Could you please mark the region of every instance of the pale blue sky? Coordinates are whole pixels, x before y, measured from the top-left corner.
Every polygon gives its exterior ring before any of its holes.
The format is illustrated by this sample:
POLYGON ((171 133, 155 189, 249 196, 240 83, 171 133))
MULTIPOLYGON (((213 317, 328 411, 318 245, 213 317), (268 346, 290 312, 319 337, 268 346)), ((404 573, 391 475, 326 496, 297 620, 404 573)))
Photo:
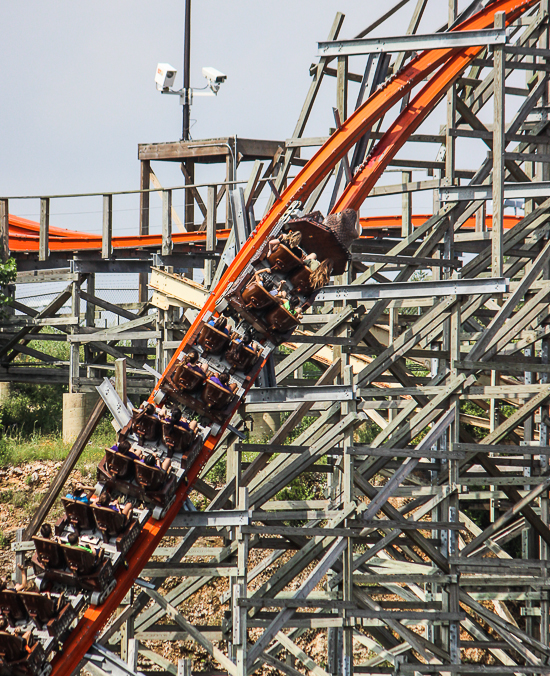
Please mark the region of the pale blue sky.
MULTIPOLYGON (((177 88, 181 85, 184 0, 164 0, 154 3, 141 0, 97 0, 93 3, 60 0, 3 3, 0 84, 3 93, 0 132, 2 159, 0 166, 0 193, 5 195, 38 194, 130 189, 138 187, 137 143, 176 140, 181 136, 181 108, 176 97, 161 96, 154 87, 155 64, 163 60, 178 68, 177 88)), ((192 86, 204 86, 200 67, 210 64, 229 75, 217 98, 196 99, 192 111, 194 139, 234 135, 282 140, 290 137, 310 82, 309 65, 316 60, 316 41, 325 39, 338 10, 346 15, 341 37, 351 38, 394 3, 369 0, 279 0, 275 2, 244 0, 194 0, 192 10, 192 86)), ((332 124, 335 78, 327 78, 305 135, 324 135, 332 124)), ((431 0, 419 32, 432 32, 446 21, 447 2, 431 0)), ((372 35, 404 33, 416 1, 411 0, 391 21, 372 35)), ((77 217, 83 207, 66 204, 53 207, 73 215, 57 222, 61 227, 96 229, 77 217)), ((177 168, 155 165, 164 185, 181 183, 177 168)), ((38 205, 20 203, 11 210, 32 217, 38 205)), ((357 72, 362 72, 364 59, 350 65, 357 72)), ((135 204, 128 203, 127 211, 135 211, 135 204)), ((352 89, 350 108, 356 97, 352 89)), ((125 209, 121 201, 114 208, 125 209)))

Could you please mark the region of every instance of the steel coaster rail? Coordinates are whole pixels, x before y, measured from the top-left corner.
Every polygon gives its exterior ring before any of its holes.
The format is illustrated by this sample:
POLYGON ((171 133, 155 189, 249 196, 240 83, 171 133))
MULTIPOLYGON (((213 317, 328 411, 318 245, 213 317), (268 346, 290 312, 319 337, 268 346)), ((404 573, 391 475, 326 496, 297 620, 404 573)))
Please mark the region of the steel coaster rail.
MULTIPOLYGON (((244 270, 255 253, 293 202, 304 202, 317 185, 370 126, 417 84, 438 67, 449 61, 409 105, 404 114, 410 114, 415 102, 423 105, 419 112, 425 116, 430 112, 457 75, 476 56, 469 49, 460 51, 458 57, 453 59, 453 50, 445 49, 420 54, 376 92, 335 132, 286 189, 270 211, 252 234, 222 277, 176 352, 165 372, 172 368, 179 354, 199 326, 206 314, 215 312, 216 303, 244 270)), ((149 520, 140 537, 128 555, 128 569, 118 572, 116 588, 102 606, 90 606, 63 646, 63 652, 54 658, 52 676, 71 676, 111 615, 117 608, 147 562, 180 509, 202 467, 212 452, 231 416, 216 437, 210 436, 188 473, 188 484, 180 486, 174 503, 162 521, 149 520)), ((375 181, 391 158, 391 150, 381 151, 386 148, 394 148, 398 140, 404 142, 413 130, 413 120, 401 134, 396 136, 395 124, 377 156, 376 171, 360 171, 335 208, 341 211, 343 203, 352 204, 357 208, 368 192, 364 187, 363 178, 376 175, 375 181)), ((506 11, 508 21, 514 20, 539 0, 498 0, 452 30, 478 29, 492 25, 494 12, 506 11)), ((150 402, 158 390, 161 379, 150 396, 150 402)))

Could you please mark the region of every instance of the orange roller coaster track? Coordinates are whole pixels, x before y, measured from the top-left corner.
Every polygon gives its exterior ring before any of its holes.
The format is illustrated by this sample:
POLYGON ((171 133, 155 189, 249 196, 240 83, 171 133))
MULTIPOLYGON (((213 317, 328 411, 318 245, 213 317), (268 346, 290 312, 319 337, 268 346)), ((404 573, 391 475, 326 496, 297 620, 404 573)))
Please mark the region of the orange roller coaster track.
MULTIPOLYGON (((167 370, 172 368, 178 355, 196 332, 207 313, 213 313, 217 303, 232 284, 241 274, 287 210, 295 202, 303 203, 324 177, 374 123, 414 87, 439 68, 437 72, 409 104, 377 145, 374 151, 347 187, 334 210, 339 211, 346 207, 358 208, 391 159, 411 134, 433 109, 452 84, 479 52, 481 48, 427 50, 411 60, 403 69, 390 79, 344 122, 294 179, 239 252, 213 292, 177 351, 167 370)), ((53 676, 69 676, 76 668, 147 562, 179 510, 201 468, 211 454, 223 431, 223 426, 218 435, 209 437, 188 475, 189 483, 180 487, 176 500, 162 521, 150 520, 128 556, 129 568, 118 572, 116 588, 102 606, 90 606, 64 644, 62 653, 53 660, 53 676)), ((453 30, 468 30, 488 28, 493 25, 495 12, 506 12, 508 24, 536 4, 537 0, 497 0, 459 25, 453 30)), ((162 378, 151 396, 150 402, 162 382, 162 378)))
MULTIPOLYGON (((51 252, 74 252, 81 253, 101 250, 101 235, 50 227, 49 248, 51 252)), ((10 251, 15 255, 37 252, 39 246, 38 223, 10 215, 9 244, 10 251)), ((402 217, 397 215, 380 215, 382 216, 361 217, 362 237, 372 237, 387 231, 391 234, 397 234, 393 231, 401 231, 402 217)), ((162 237, 159 233, 148 235, 124 236, 113 236, 112 241, 113 249, 122 252, 126 249, 133 250, 137 248, 146 249, 158 249, 162 243, 162 237)), ((207 232, 172 233, 172 241, 177 245, 205 245, 207 232)), ((419 227, 432 216, 428 214, 413 214, 412 219, 412 227, 419 227)), ((510 229, 521 219, 510 215, 504 215, 504 229, 510 229)), ((216 237, 219 242, 225 242, 231 232, 227 229, 216 230, 216 237)), ((462 229, 473 229, 476 225, 476 217, 471 217, 462 224, 462 229)), ((485 228, 489 231, 492 227, 492 217, 488 214, 485 219, 485 228)))

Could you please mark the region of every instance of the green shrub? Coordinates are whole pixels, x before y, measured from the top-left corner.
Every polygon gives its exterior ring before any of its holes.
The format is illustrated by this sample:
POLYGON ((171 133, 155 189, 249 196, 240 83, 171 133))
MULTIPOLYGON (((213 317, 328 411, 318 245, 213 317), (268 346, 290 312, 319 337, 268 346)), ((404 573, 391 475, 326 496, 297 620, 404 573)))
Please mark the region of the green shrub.
POLYGON ((2 435, 28 437, 37 432, 46 434, 60 431, 62 419, 62 395, 66 388, 61 385, 36 385, 21 383, 13 386, 9 399, 4 402, 0 408, 0 427, 2 435))

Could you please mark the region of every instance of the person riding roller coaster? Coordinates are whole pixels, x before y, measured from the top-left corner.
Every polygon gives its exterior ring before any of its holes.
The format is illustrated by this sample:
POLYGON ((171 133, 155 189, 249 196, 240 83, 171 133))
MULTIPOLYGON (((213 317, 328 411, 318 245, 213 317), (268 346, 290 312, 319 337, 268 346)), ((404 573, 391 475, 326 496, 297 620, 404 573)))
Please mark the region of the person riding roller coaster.
POLYGON ((126 439, 123 439, 117 443, 119 444, 114 444, 111 448, 112 450, 133 460, 139 460, 142 456, 142 452, 138 449, 133 450, 130 442, 126 439))
POLYGON ((89 552, 95 556, 96 561, 99 559, 101 552, 100 548, 94 547, 86 543, 81 543, 78 536, 75 532, 70 532, 67 537, 67 542, 69 546, 78 549, 89 552))
POLYGON ((196 372, 200 374, 206 374, 206 369, 200 363, 199 359, 199 355, 197 351, 192 349, 182 358, 181 364, 186 366, 196 372))
POLYGON ((223 316, 217 317, 219 318, 208 320, 208 324, 217 330, 228 335, 229 335, 229 330, 227 327, 227 318, 223 316))
POLYGON ((317 265, 311 275, 310 280, 311 289, 316 290, 327 285, 330 279, 334 263, 329 257, 317 265))
POLYGON ((287 233, 285 233, 269 241, 268 248, 267 257, 277 250, 281 244, 291 251, 292 254, 302 261, 312 260, 312 259, 316 258, 316 253, 308 254, 301 248, 302 234, 300 231, 295 231, 291 230, 287 233))
POLYGON ((91 496, 92 496, 94 491, 94 487, 86 487, 81 484, 77 484, 64 496, 69 499, 84 503, 89 505, 91 496))
POLYGON ((279 302, 283 302, 286 297, 286 292, 284 289, 285 279, 278 283, 272 275, 272 271, 269 266, 255 272, 253 280, 251 280, 247 286, 249 286, 255 283, 264 288, 273 298, 279 302))
POLYGON ((149 455, 144 458, 144 464, 149 467, 155 467, 163 471, 167 476, 171 469, 171 459, 167 458, 161 462, 157 457, 152 454, 149 455))
POLYGON ((238 384, 234 383, 229 384, 230 376, 228 372, 223 372, 219 374, 219 376, 214 373, 210 374, 208 380, 209 380, 229 392, 234 393, 238 388, 238 384))
POLYGON ((287 300, 283 303, 283 307, 300 322, 303 317, 303 313, 300 307, 299 308, 300 301, 298 297, 293 295, 287 300))
POLYGON ((121 509, 118 499, 113 499, 108 491, 104 490, 99 497, 94 500, 94 502, 97 506, 107 508, 117 512, 121 513, 125 516, 127 521, 133 516, 133 507, 130 502, 126 503, 121 509))
POLYGON ((170 436, 174 430, 174 428, 179 427, 196 435, 198 425, 196 421, 189 421, 182 417, 182 413, 180 409, 174 407, 169 417, 164 418, 164 422, 168 423, 168 427, 165 432, 170 436))

